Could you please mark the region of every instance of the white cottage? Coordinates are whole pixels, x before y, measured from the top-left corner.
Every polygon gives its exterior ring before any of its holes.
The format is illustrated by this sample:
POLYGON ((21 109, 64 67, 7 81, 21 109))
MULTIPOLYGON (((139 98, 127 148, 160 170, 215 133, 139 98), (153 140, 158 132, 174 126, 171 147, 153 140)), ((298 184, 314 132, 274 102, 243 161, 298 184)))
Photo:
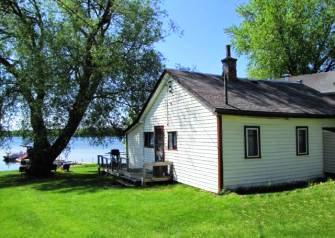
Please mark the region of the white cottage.
POLYGON ((240 79, 236 78, 236 60, 230 56, 230 48, 227 46, 227 57, 223 60, 224 76, 172 70, 165 70, 158 81, 155 88, 136 121, 126 130, 129 164, 130 168, 141 168, 146 162, 163 161, 173 162, 175 180, 198 188, 217 193, 225 189, 265 185, 305 180, 321 177, 326 173, 335 173, 335 105, 334 101, 319 92, 300 83, 240 79))

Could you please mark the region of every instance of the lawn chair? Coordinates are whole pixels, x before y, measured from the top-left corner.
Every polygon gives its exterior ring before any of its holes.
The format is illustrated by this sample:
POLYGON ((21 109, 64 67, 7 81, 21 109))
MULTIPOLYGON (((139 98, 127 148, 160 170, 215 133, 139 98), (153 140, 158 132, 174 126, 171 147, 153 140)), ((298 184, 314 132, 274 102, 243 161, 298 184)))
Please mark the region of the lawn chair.
POLYGON ((112 149, 110 154, 111 156, 111 166, 113 170, 116 169, 118 170, 121 169, 121 165, 120 152, 118 149, 112 149))
POLYGON ((71 164, 69 163, 64 163, 62 166, 63 171, 65 171, 69 172, 70 170, 70 168, 71 164))

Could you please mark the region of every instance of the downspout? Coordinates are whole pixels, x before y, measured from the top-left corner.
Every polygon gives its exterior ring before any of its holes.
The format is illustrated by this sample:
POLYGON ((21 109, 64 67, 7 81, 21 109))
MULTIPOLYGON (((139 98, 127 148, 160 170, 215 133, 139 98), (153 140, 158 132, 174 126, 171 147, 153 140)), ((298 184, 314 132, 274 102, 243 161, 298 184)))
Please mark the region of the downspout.
POLYGON ((169 125, 169 97, 171 82, 169 80, 171 79, 168 79, 166 85, 167 85, 166 98, 167 98, 166 101, 166 122, 168 128, 169 125))
POLYGON ((222 136, 222 116, 223 115, 219 114, 217 116, 217 139, 218 157, 218 193, 221 193, 223 189, 223 156, 222 145, 223 141, 222 136))
POLYGON ((224 79, 224 83, 225 97, 225 104, 228 105, 229 104, 228 99, 228 84, 227 75, 225 74, 223 75, 224 79))
POLYGON ((125 150, 126 154, 127 159, 129 157, 128 154, 128 135, 126 132, 125 137, 126 151, 125 150))
POLYGON ((129 168, 129 153, 128 138, 128 134, 127 132, 125 136, 126 144, 126 155, 127 167, 127 171, 129 168))

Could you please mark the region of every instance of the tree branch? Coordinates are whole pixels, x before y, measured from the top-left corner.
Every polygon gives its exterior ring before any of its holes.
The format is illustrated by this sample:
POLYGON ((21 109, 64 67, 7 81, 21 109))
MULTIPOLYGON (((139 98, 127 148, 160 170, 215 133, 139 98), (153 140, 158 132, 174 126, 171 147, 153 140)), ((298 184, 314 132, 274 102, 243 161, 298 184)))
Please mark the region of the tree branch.
MULTIPOLYGON (((88 34, 86 42, 86 53, 83 62, 83 76, 79 80, 79 90, 72 108, 69 112, 69 118, 64 128, 61 132, 59 136, 54 143, 51 148, 52 153, 54 157, 59 155, 64 147, 68 144, 72 136, 79 125, 81 120, 94 96, 94 94, 99 85, 101 81, 102 75, 94 71, 95 66, 92 60, 91 49, 97 44, 96 37, 99 32, 102 26, 110 21, 111 17, 111 2, 112 1, 108 0, 106 4, 105 10, 101 18, 91 33, 88 34)), ((104 37, 104 32, 102 31, 100 36, 104 37)), ((62 3, 62 0, 57 0, 57 1, 62 3)))
POLYGON ((17 78, 18 77, 18 73, 16 71, 15 65, 14 65, 8 61, 8 59, 0 55, 0 64, 1 64, 5 67, 7 71, 13 75, 13 76, 17 78))

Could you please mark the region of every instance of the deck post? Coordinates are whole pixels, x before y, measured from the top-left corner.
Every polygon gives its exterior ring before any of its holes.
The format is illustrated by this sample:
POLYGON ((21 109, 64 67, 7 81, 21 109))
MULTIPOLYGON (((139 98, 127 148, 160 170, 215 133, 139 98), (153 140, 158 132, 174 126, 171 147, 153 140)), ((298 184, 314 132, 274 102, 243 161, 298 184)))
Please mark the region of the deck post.
POLYGON ((97 158, 98 170, 98 175, 101 175, 101 171, 100 162, 100 157, 98 154, 97 158))
POLYGON ((173 178, 173 165, 172 162, 169 166, 169 174, 172 182, 173 178))
POLYGON ((101 166, 104 170, 104 159, 105 158, 101 157, 101 166))

